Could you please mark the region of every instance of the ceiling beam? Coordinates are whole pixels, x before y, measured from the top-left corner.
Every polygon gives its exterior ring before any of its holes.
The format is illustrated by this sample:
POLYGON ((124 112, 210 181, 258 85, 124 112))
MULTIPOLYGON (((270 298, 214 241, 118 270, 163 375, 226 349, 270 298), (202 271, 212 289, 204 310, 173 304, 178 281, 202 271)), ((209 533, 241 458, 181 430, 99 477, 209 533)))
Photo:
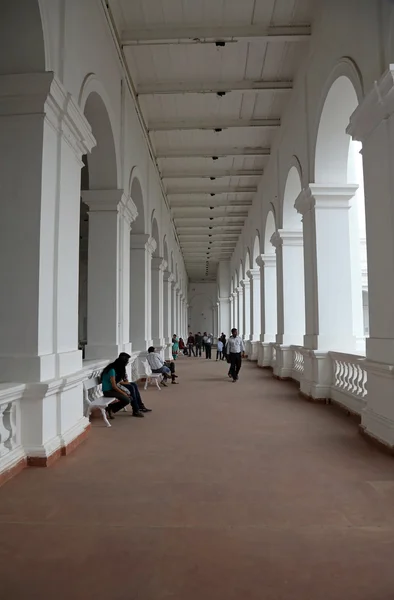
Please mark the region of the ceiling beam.
POLYGON ((156 45, 163 45, 174 44, 178 45, 189 44, 216 44, 244 42, 300 42, 308 40, 311 35, 311 25, 295 26, 278 26, 248 25, 244 26, 208 27, 204 26, 190 27, 180 27, 176 26, 168 27, 146 28, 141 27, 123 31, 121 37, 121 46, 156 45))
POLYGON ((221 178, 232 177, 261 177, 263 174, 263 169, 248 169, 250 170, 242 169, 232 169, 222 170, 224 169, 216 171, 215 170, 209 171, 196 172, 190 171, 171 171, 163 170, 161 174, 163 179, 209 179, 213 180, 221 178))
POLYGON ((228 148, 206 150, 208 149, 172 149, 172 148, 157 150, 156 155, 156 159, 177 158, 221 158, 231 156, 248 156, 252 157, 265 156, 270 156, 270 148, 252 147, 230 147, 228 148))
POLYGON ((197 121, 189 120, 185 120, 153 121, 147 125, 150 132, 181 131, 195 131, 199 130, 214 131, 220 131, 231 128, 252 128, 256 127, 263 128, 279 128, 281 122, 279 118, 264 118, 260 119, 253 119, 201 120, 197 121))
POLYGON ((137 91, 138 96, 160 94, 164 95, 191 94, 218 94, 223 95, 231 92, 246 93, 254 93, 286 91, 292 90, 293 86, 292 81, 276 81, 254 80, 243 80, 239 81, 228 82, 212 81, 170 82, 143 83, 138 86, 137 91))
POLYGON ((243 187, 239 186, 240 187, 218 187, 215 189, 214 187, 207 189, 200 189, 196 188, 182 189, 171 188, 167 189, 167 195, 170 196, 181 195, 206 194, 213 194, 242 193, 249 193, 253 194, 257 192, 257 186, 248 186, 243 187))

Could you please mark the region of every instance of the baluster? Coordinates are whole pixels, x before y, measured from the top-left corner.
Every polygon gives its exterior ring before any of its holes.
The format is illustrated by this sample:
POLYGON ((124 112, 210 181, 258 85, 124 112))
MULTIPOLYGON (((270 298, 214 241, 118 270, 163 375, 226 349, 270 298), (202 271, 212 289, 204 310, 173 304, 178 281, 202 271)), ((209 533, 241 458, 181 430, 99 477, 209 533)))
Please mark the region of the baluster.
POLYGON ((4 456, 9 453, 10 449, 8 444, 11 434, 10 428, 7 425, 8 421, 8 417, 7 412, 10 405, 8 402, 0 406, 0 457, 4 456))

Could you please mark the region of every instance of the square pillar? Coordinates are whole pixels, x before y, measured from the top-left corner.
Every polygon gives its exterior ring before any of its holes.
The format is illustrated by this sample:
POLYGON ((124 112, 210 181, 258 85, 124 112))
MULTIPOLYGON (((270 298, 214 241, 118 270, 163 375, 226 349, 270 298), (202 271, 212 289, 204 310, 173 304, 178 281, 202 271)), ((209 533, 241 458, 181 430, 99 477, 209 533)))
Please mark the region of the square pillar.
POLYGON ((394 181, 393 177, 394 103, 394 64, 390 67, 367 95, 351 117, 348 132, 354 140, 362 142, 365 200, 368 268, 369 316, 370 337, 366 340, 367 404, 362 414, 362 430, 369 436, 394 450, 394 313, 392 302, 394 295, 394 181))
POLYGON ((232 313, 233 299, 231 296, 228 298, 224 298, 220 297, 219 300, 220 309, 219 310, 219 325, 218 329, 219 329, 218 333, 225 333, 226 336, 228 336, 232 327, 232 313))
POLYGON ((164 335, 163 320, 163 274, 167 266, 167 262, 161 257, 153 257, 151 262, 152 286, 151 296, 152 320, 152 333, 153 345, 158 348, 163 348, 165 344, 164 335))
POLYGON ((250 281, 250 334, 249 339, 251 343, 251 351, 250 360, 257 361, 258 359, 258 353, 261 331, 261 317, 260 294, 260 287, 261 283, 260 278, 260 269, 256 268, 247 271, 247 275, 250 281))
POLYGON ((236 326, 238 330, 239 335, 244 339, 244 334, 242 330, 243 328, 243 289, 241 285, 238 285, 240 286, 236 288, 237 310, 236 318, 237 320, 237 324, 236 326))
POLYGON ((83 200, 89 207, 88 289, 87 330, 87 344, 85 352, 86 359, 114 359, 120 352, 130 350, 129 337, 125 328, 129 331, 129 290, 130 248, 130 224, 137 214, 136 208, 122 190, 90 190, 83 193, 83 200), (126 204, 134 206, 133 214, 129 212, 126 204))
POLYGON ((257 257, 256 261, 261 270, 261 301, 262 311, 261 315, 262 323, 262 331, 260 340, 262 349, 259 356, 258 361, 259 366, 266 367, 270 366, 272 353, 272 344, 276 341, 277 323, 277 279, 276 258, 276 254, 264 254, 257 257))
POLYGON ((131 238, 130 263, 130 337, 134 351, 146 352, 148 347, 152 345, 151 328, 151 265, 152 255, 156 248, 156 241, 147 234, 134 234, 132 231, 131 238))
POLYGON ((172 350, 171 352, 172 344, 171 342, 172 338, 172 285, 174 277, 169 271, 165 270, 163 274, 163 303, 164 325, 164 342, 166 347, 165 354, 165 358, 172 358, 172 350))
POLYGON ((177 329, 176 312, 176 303, 177 299, 176 294, 176 285, 175 276, 176 275, 172 274, 171 289, 171 322, 172 330, 171 337, 175 333, 179 339, 180 334, 178 328, 177 329))
POLYGON ((250 291, 250 282, 249 277, 241 282, 241 286, 243 291, 243 311, 242 318, 243 334, 244 340, 249 340, 250 336, 250 305, 251 299, 250 301, 251 296, 250 291))
POLYGON ((302 345, 305 332, 305 302, 304 269, 303 234, 302 230, 286 230, 280 229, 272 235, 271 242, 276 249, 277 265, 278 320, 278 328, 276 338, 276 362, 274 374, 283 379, 290 378, 292 374, 293 356, 292 345, 302 345))
POLYGON ((48 464, 84 435, 89 425, 84 415, 82 381, 78 373, 82 366, 82 356, 78 348, 78 278, 81 158, 96 144, 89 125, 77 104, 52 72, 0 75, 0 140, 1 174, 0 197, 0 272, 4 290, 0 300, 0 382, 19 382, 27 384, 20 404, 21 442, 27 455, 36 464, 48 464))

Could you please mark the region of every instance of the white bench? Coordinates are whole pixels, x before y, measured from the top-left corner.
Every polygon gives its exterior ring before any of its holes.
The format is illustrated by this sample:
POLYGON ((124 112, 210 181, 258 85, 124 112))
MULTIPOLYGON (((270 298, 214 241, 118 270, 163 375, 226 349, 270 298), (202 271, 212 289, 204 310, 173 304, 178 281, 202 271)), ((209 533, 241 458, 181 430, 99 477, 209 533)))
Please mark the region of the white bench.
POLYGON ((154 383, 160 392, 161 390, 159 383, 162 381, 163 377, 164 376, 160 373, 153 373, 151 368, 147 360, 146 359, 141 361, 144 369, 146 381, 145 382, 144 389, 146 390, 149 384, 150 383, 154 383))
POLYGON ((89 418, 91 411, 96 408, 99 409, 102 414, 105 423, 107 427, 112 427, 107 418, 106 409, 107 407, 116 400, 116 398, 104 397, 102 393, 102 387, 100 381, 100 377, 101 371, 94 371, 88 379, 84 381, 84 400, 86 408, 85 416, 89 418))

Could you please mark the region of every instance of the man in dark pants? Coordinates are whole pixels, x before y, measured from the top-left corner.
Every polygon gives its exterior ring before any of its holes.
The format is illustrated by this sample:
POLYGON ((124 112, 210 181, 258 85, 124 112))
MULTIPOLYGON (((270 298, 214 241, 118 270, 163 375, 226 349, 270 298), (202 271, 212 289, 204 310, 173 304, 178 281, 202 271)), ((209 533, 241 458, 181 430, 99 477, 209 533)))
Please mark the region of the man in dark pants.
POLYGON ((214 335, 210 334, 206 336, 205 345, 205 349, 206 359, 211 359, 211 353, 213 341, 213 336, 214 335))
POLYGON ((187 342, 187 344, 190 358, 193 354, 193 356, 196 356, 194 349, 195 339, 192 333, 193 332, 189 332, 189 336, 187 342))
POLYGON ((195 342, 196 356, 202 357, 201 356, 202 336, 201 333, 201 332, 198 332, 195 336, 195 342))
POLYGON ((227 359, 230 364, 229 375, 233 380, 233 383, 237 381, 239 377, 239 372, 241 368, 242 363, 242 359, 244 356, 244 344, 242 338, 238 336, 238 332, 236 328, 231 329, 231 334, 232 334, 228 340, 226 349, 227 359))

